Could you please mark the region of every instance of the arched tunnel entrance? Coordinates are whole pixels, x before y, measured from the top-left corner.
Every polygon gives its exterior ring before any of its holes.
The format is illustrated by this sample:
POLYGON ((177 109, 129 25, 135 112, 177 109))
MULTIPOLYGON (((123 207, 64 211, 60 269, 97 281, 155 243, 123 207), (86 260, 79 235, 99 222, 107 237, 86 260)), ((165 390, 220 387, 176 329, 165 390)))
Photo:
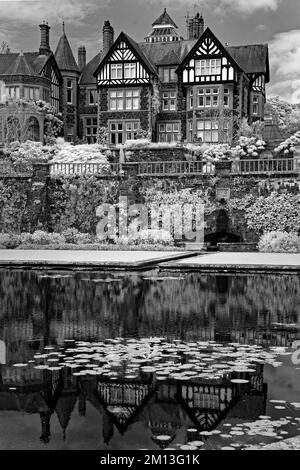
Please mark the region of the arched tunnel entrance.
POLYGON ((241 236, 235 234, 230 231, 230 223, 228 213, 225 209, 221 209, 216 213, 215 222, 215 231, 208 234, 204 237, 204 241, 211 244, 211 247, 216 248, 218 243, 238 243, 242 241, 241 236))

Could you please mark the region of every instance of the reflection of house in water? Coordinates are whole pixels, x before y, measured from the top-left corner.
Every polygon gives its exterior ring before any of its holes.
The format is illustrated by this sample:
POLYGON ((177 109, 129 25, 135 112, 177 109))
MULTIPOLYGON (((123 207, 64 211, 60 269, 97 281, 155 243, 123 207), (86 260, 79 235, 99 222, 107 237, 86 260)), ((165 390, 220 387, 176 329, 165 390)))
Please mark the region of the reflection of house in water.
POLYGON ((133 422, 136 417, 154 392, 154 385, 152 382, 146 383, 141 383, 134 381, 130 381, 112 382, 108 381, 103 382, 98 379, 97 386, 97 396, 104 409, 121 434, 125 432, 130 423, 133 422))
POLYGON ((249 384, 243 386, 232 383, 227 378, 217 383, 192 383, 168 382, 147 384, 149 395, 145 396, 139 389, 136 382, 131 383, 102 382, 99 378, 97 388, 99 398, 106 414, 104 434, 107 438, 106 443, 113 437, 113 424, 123 434, 132 423, 142 420, 152 433, 152 440, 161 448, 167 447, 174 439, 178 430, 183 427, 187 428, 192 425, 196 427, 198 431, 210 431, 216 428, 222 420, 228 417, 229 412, 234 417, 234 410, 239 409, 242 416, 250 420, 256 419, 265 412, 267 389, 263 381, 263 365, 257 365, 256 373, 252 373, 249 384), (157 438, 161 435, 169 436, 169 440, 162 441, 157 438))
POLYGON ((87 379, 73 377, 69 369, 58 371, 49 371, 25 368, 1 367, 0 394, 0 410, 9 410, 40 415, 41 425, 41 442, 48 443, 51 437, 51 417, 56 414, 60 423, 63 438, 72 419, 72 414, 77 402, 79 414, 84 417, 87 400, 103 417, 103 440, 107 445, 113 437, 115 428, 124 435, 128 429, 136 423, 141 422, 151 431, 153 442, 161 448, 166 447, 174 439, 180 430, 195 427, 199 431, 210 431, 217 427, 223 419, 236 416, 251 420, 265 413, 266 387, 263 383, 263 366, 258 364, 256 373, 252 373, 250 382, 246 387, 231 383, 227 378, 216 383, 199 381, 179 382, 171 381, 157 382, 153 377, 147 381, 135 380, 103 380, 91 377, 87 379), (163 441, 156 438, 160 435, 170 436, 169 440, 163 441))

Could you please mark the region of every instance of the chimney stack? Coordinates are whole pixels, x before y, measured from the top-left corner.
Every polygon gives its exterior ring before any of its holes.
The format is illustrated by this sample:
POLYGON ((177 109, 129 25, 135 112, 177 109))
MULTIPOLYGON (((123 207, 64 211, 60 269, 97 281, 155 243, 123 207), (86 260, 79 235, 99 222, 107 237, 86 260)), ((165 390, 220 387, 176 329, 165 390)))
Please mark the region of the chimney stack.
POLYGON ((104 54, 106 54, 114 43, 114 30, 109 21, 105 21, 104 23, 103 30, 103 50, 104 54))
POLYGON ((188 18, 187 22, 188 36, 188 40, 192 40, 199 39, 202 35, 204 32, 204 20, 202 15, 198 12, 194 17, 190 18, 188 18))
POLYGON ((44 20, 43 23, 39 25, 41 32, 41 41, 39 50, 39 54, 42 55, 46 55, 51 52, 50 47, 50 33, 49 35, 50 29, 50 27, 44 20))
POLYGON ((84 46, 79 46, 78 51, 78 66, 80 71, 84 70, 83 69, 86 65, 86 47, 84 46))

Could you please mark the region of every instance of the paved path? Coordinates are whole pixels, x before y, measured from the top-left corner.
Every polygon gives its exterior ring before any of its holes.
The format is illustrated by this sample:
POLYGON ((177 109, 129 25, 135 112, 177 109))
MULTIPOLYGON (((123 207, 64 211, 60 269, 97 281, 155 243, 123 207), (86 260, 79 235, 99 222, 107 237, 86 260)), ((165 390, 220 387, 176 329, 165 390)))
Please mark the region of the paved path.
POLYGON ((167 263, 163 263, 163 267, 183 269, 202 269, 204 270, 218 268, 218 269, 235 270, 251 269, 260 270, 258 269, 267 270, 279 269, 286 270, 300 270, 300 254, 267 253, 261 253, 255 252, 251 253, 243 252, 219 252, 217 253, 213 253, 194 256, 187 259, 181 259, 167 263))
POLYGON ((99 251, 45 250, 0 250, 0 266, 70 266, 76 267, 81 266, 90 266, 94 268, 105 267, 119 267, 123 268, 127 267, 140 268, 144 266, 155 265, 159 262, 164 261, 177 259, 183 256, 188 256, 187 252, 165 251, 99 251))

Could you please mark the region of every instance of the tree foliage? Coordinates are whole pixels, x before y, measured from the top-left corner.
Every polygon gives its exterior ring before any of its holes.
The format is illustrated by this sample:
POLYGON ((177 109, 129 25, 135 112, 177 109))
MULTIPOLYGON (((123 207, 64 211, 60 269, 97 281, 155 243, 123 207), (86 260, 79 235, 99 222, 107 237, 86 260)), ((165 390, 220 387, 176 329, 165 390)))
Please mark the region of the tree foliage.
POLYGON ((276 231, 281 231, 299 233, 300 231, 300 194, 279 193, 273 192, 267 197, 259 197, 254 203, 254 204, 247 208, 245 214, 248 227, 254 230, 258 233, 262 233, 276 231))

